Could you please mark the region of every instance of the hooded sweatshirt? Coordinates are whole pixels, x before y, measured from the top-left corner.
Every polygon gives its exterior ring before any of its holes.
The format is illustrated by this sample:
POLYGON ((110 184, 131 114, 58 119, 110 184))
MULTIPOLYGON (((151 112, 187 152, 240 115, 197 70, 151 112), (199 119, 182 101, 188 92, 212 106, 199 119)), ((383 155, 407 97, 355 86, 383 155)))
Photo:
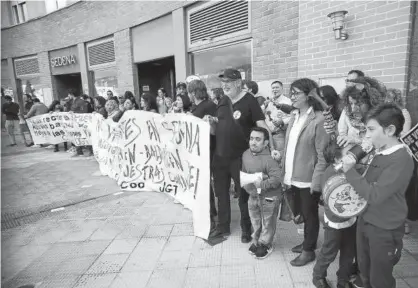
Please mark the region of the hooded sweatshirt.
MULTIPOLYGON (((278 162, 272 158, 269 150, 267 147, 259 153, 252 153, 249 149, 245 151, 242 157, 242 171, 250 174, 262 172, 263 174, 263 180, 260 185, 261 187, 262 195, 266 197, 270 197, 279 196, 281 192, 280 188, 282 180, 281 173, 278 162)), ((249 184, 244 187, 248 193, 258 192, 254 184, 249 184)))

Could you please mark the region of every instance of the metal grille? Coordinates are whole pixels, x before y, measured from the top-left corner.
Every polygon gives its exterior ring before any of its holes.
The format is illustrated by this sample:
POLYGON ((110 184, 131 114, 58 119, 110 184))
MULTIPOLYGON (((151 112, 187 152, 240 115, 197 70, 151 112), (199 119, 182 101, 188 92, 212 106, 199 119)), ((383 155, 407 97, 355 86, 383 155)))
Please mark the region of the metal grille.
POLYGON ((109 41, 103 42, 99 44, 88 47, 88 51, 89 65, 92 66, 109 63, 115 62, 115 53, 114 42, 115 41, 111 40, 109 41))
POLYGON ((16 76, 20 76, 34 74, 40 73, 39 67, 38 58, 34 57, 35 58, 17 59, 14 60, 15 70, 16 76))
POLYGON ((190 34, 190 43, 192 44, 203 40, 210 39, 249 29, 248 1, 223 1, 203 9, 190 14, 189 20, 190 34))

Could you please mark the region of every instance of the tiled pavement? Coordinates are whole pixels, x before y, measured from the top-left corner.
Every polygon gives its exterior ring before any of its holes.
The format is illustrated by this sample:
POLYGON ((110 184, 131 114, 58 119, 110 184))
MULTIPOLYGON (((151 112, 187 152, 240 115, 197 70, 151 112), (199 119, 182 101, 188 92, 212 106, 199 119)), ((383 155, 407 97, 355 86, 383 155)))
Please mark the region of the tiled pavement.
MULTIPOLYGON (((193 236, 191 212, 176 204, 165 194, 144 192, 140 193, 125 193, 117 197, 102 198, 70 206, 62 211, 49 213, 37 221, 2 231, 2 287, 16 288, 22 285, 31 283, 41 287, 65 288, 70 287, 136 287, 240 287, 313 287, 311 283, 312 264, 299 268, 290 267, 289 262, 295 255, 288 250, 301 241, 301 236, 297 234, 297 227, 289 223, 279 222, 274 244, 276 250, 266 260, 256 260, 247 253, 248 245, 240 244, 238 203, 232 200, 232 234, 227 241, 212 247, 202 240, 193 236)), ((30 185, 20 185, 19 195, 39 195, 33 201, 21 202, 16 197, 11 207, 23 210, 28 203, 36 208, 54 202, 64 201, 71 193, 60 193, 60 176, 75 170, 74 177, 80 177, 74 182, 68 183, 68 189, 94 191, 105 186, 111 194, 118 191, 115 184, 109 182, 103 185, 104 177, 92 176, 98 165, 89 159, 68 160, 68 154, 41 151, 34 153, 15 154, 16 168, 10 160, 7 168, 2 167, 2 177, 6 168, 9 175, 6 181, 20 182, 30 180, 51 184, 47 189, 32 189, 30 185), (38 166, 44 170, 31 174, 26 169, 38 170, 38 166), (81 185, 94 185, 85 189, 81 185), (22 172, 28 179, 22 180, 22 172), (23 155, 25 160, 18 160, 23 155), (42 197, 43 192, 48 196, 42 197)), ((412 234, 404 237, 405 248, 402 259, 395 269, 398 287, 418 287, 418 226, 414 225, 412 234)), ((336 264, 329 268, 329 278, 335 287, 336 264)), ((9 204, 2 199, 2 206, 9 204)), ((9 187, 1 191, 7 194, 9 187)))

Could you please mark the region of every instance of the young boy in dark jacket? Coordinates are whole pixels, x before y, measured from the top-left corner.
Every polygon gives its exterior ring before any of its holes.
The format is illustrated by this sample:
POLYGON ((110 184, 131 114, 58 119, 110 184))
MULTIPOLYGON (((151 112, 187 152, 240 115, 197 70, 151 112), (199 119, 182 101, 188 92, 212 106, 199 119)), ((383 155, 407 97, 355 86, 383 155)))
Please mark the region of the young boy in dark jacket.
POLYGON ((268 147, 269 143, 269 132, 264 128, 256 127, 251 130, 249 145, 251 147, 242 155, 242 171, 250 174, 262 172, 263 176, 263 180, 259 180, 251 184, 245 185, 245 191, 250 194, 248 205, 251 221, 253 228, 252 243, 249 249, 250 254, 254 255, 258 259, 263 259, 270 255, 273 250, 272 242, 276 231, 276 225, 279 208, 279 201, 281 193, 280 187, 281 183, 280 170, 278 162, 271 157, 271 153, 268 147))
POLYGON ((357 230, 357 253, 360 272, 364 287, 392 288, 396 286, 396 282, 393 276, 393 269, 400 259, 403 246, 404 224, 408 213, 405 197, 406 190, 412 176, 414 166, 413 161, 403 144, 397 141, 405 121, 401 110, 394 104, 381 104, 370 111, 366 123, 367 132, 365 137, 371 141, 377 152, 363 176, 358 173, 354 168, 356 160, 348 155, 343 157, 343 167, 347 180, 357 192, 361 196, 369 203, 363 214, 358 217, 357 230))
MULTIPOLYGON (((316 288, 331 288, 326 279, 328 267, 335 259, 339 251, 340 252, 339 263, 339 269, 337 272, 337 288, 347 288, 351 287, 349 280, 355 255, 356 247, 356 217, 345 219, 332 214, 325 200, 324 207, 324 241, 313 270, 313 283, 316 288)), ((325 160, 329 166, 327 167, 321 180, 322 191, 324 192, 325 183, 333 176, 337 174, 333 164, 341 160, 342 156, 342 149, 337 145, 336 141, 330 140, 323 153, 325 160)))

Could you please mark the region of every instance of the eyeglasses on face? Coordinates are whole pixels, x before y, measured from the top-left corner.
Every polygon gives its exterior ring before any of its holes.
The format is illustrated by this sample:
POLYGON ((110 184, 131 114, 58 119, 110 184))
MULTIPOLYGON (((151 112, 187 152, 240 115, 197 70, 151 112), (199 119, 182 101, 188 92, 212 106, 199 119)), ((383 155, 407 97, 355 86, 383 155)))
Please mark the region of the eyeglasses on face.
POLYGON ((305 94, 305 92, 301 91, 291 91, 290 94, 291 97, 295 97, 299 96, 303 94, 305 94))

